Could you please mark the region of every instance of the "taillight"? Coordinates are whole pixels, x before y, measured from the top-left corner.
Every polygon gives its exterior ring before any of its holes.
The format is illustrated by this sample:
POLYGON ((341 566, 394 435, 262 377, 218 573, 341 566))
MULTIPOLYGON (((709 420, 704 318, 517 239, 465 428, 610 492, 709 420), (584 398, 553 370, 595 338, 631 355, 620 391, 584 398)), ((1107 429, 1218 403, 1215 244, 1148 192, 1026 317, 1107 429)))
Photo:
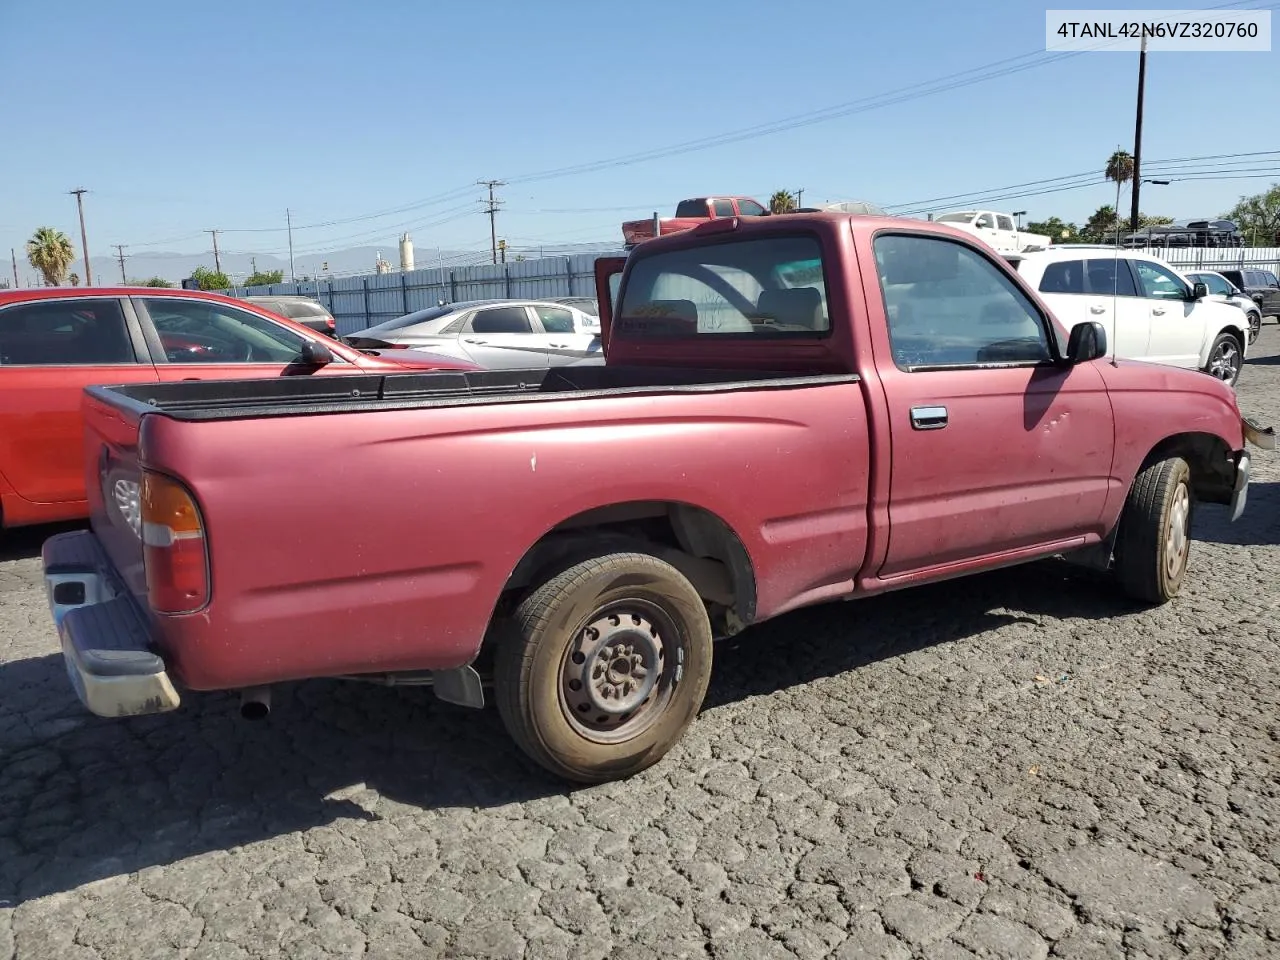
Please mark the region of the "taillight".
POLYGON ((336 327, 336 323, 333 317, 328 317, 326 320, 326 325, 329 330, 334 330, 336 327))
POLYGON ((140 497, 144 562, 149 604, 156 612, 164 614, 182 614, 197 611, 207 603, 209 595, 209 575, 203 522, 195 501, 183 485, 168 477, 150 472, 143 472, 140 497))

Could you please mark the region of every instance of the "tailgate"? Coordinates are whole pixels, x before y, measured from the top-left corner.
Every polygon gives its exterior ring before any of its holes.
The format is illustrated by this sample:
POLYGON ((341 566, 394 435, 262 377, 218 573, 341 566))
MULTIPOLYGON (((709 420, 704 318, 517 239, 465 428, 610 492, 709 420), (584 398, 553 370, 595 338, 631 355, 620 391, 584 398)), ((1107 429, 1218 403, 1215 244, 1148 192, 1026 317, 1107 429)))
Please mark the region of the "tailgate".
POLYGON ((84 416, 84 468, 91 526, 117 573, 143 609, 147 609, 139 494, 140 474, 138 448, 141 416, 136 410, 115 405, 100 392, 95 395, 85 392, 82 396, 82 409, 84 416))

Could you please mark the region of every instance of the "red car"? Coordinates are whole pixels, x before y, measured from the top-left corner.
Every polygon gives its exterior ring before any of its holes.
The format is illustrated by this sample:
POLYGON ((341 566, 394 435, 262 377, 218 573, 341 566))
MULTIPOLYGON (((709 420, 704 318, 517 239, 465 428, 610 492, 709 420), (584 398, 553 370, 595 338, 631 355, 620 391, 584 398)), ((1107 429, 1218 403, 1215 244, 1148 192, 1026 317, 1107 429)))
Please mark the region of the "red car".
POLYGON ((352 349, 254 305, 215 294, 196 291, 129 288, 0 290, 0 526, 8 527, 86 517, 81 400, 85 385, 156 383, 183 380, 256 379, 279 375, 326 375, 433 369, 476 369, 471 363, 417 352, 382 353, 352 349))

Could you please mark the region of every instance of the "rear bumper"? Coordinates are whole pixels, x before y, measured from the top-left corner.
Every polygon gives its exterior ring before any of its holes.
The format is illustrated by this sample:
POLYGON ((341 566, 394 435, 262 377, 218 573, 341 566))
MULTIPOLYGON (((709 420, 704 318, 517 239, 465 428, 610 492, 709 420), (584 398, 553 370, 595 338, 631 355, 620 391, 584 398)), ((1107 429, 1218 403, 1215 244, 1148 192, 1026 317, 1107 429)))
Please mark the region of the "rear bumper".
POLYGON ((152 649, 146 621, 130 595, 119 587, 96 537, 86 530, 52 536, 41 548, 47 601, 60 639, 64 664, 73 689, 86 708, 100 717, 120 717, 166 712, 179 706, 180 699, 162 657, 152 649))

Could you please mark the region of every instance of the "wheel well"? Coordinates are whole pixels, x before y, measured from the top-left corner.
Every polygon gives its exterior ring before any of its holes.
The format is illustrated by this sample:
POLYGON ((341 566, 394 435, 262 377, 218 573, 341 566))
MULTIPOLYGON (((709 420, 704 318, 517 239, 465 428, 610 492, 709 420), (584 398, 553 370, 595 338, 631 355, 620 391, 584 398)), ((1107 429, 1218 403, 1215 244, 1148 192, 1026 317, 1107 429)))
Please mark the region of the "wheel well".
POLYGON ((1223 333, 1231 333, 1237 340, 1238 344, 1242 347, 1246 344, 1247 337, 1245 332, 1242 328, 1231 325, 1223 327, 1219 335, 1223 333))
POLYGON ((727 523, 708 510, 682 503, 663 501, 641 501, 609 505, 580 513, 559 523, 528 549, 509 577, 495 613, 498 617, 513 609, 527 591, 569 565, 607 551, 640 550, 672 564, 687 577, 707 605, 718 636, 736 633, 755 619, 756 589, 754 570, 744 545, 727 523))
POLYGON ((1192 489, 1197 499, 1205 502, 1230 504, 1235 482, 1235 461, 1232 450, 1219 436, 1206 433, 1193 432, 1174 435, 1163 440, 1153 448, 1144 461, 1144 466, 1172 456, 1181 456, 1190 465, 1192 489))

